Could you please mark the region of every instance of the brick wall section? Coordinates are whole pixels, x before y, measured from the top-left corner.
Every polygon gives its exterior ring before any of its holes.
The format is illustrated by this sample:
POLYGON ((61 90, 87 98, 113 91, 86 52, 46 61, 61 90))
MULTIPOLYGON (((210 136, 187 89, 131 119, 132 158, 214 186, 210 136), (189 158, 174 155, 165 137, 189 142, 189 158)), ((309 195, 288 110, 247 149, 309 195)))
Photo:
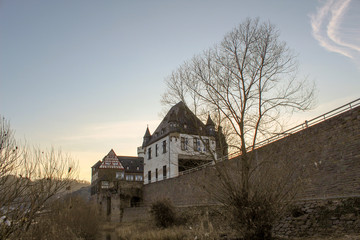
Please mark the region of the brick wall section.
MULTIPOLYGON (((301 167, 311 171, 311 177, 304 189, 304 191, 298 198, 303 199, 326 198, 344 196, 360 195, 360 106, 308 128, 302 131, 256 150, 257 157, 260 161, 264 158, 281 159, 287 159, 301 167)), ((211 182, 216 173, 214 167, 212 167, 190 174, 167 180, 154 183, 148 184, 143 187, 143 197, 145 206, 149 206, 153 201, 163 198, 169 198, 176 206, 189 205, 204 205, 217 203, 210 198, 208 193, 203 186, 203 182, 211 182)), ((229 161, 229 164, 235 166, 237 161, 229 161)))

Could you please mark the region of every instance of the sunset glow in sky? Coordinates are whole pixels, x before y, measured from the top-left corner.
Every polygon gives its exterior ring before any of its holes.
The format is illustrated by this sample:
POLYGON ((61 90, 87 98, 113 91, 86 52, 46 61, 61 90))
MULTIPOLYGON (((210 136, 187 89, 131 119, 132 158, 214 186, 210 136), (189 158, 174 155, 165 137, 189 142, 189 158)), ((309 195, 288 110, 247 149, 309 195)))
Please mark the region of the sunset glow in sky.
POLYGON ((0 4, 0 114, 10 121, 18 139, 25 139, 28 143, 45 148, 53 146, 71 154, 81 165, 80 179, 90 180, 90 167, 105 155, 113 148, 118 155, 136 156, 137 146, 141 146, 147 124, 152 132, 160 122, 162 108, 160 100, 165 88, 164 78, 185 61, 222 40, 223 36, 248 17, 258 17, 263 21, 270 21, 280 29, 280 37, 296 53, 300 65, 299 76, 317 82, 317 105, 311 112, 294 115, 294 124, 324 113, 360 97, 360 0, 302 0, 256 0, 252 1, 226 0, 221 1, 209 0, 142 0, 127 1, 117 0, 98 1, 92 0, 63 1, 47 0, 2 0, 0 4))

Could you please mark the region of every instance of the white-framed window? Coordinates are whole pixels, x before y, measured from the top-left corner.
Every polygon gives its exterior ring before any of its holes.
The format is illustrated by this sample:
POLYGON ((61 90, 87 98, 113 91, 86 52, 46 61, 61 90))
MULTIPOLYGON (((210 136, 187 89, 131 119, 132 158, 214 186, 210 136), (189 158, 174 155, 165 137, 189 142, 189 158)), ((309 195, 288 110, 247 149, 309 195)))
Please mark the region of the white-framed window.
POLYGON ((109 181, 101 181, 101 188, 104 189, 108 189, 109 187, 109 181))
POLYGON ((151 148, 149 146, 148 151, 148 159, 151 159, 151 148))
POLYGON ((163 179, 166 179, 167 177, 167 169, 165 164, 163 167, 163 179))
POLYGON ((124 179, 124 172, 116 172, 116 179, 124 179))
POLYGON ((135 178, 136 181, 143 181, 143 176, 141 175, 136 175, 135 178))
POLYGON ((166 141, 165 139, 162 143, 163 153, 166 153, 167 152, 166 147, 166 141))
POLYGON ((194 151, 201 151, 200 142, 200 141, 196 136, 193 140, 193 147, 194 151))
POLYGON ((181 137, 181 150, 187 150, 188 148, 188 139, 184 137, 181 137))
POLYGON ((126 180, 129 181, 134 181, 134 176, 132 175, 126 175, 126 180))

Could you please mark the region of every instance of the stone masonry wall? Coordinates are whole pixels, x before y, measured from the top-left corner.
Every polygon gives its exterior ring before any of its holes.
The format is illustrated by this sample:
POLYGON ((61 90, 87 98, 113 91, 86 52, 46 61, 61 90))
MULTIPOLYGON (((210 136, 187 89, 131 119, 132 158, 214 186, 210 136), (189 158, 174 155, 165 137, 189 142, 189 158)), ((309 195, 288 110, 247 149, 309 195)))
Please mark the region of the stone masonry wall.
MULTIPOLYGON (((327 236, 331 235, 333 236, 344 233, 351 234, 360 234, 360 197, 351 197, 349 198, 339 198, 299 201, 290 206, 284 217, 274 225, 273 234, 280 237, 291 239, 294 237, 319 236, 323 235, 327 236)), ((210 216, 212 226, 224 228, 224 216, 218 213, 222 211, 220 206, 189 206, 176 208, 177 213, 181 216, 190 216, 197 221, 191 223, 202 225, 204 221, 209 221, 210 216)), ((125 208, 124 213, 123 222, 142 221, 152 221, 148 207, 138 207, 136 208, 125 208)))
POLYGON ((325 235, 347 232, 345 233, 360 233, 360 198, 337 198, 335 199, 302 201, 295 204, 290 208, 288 213, 274 228, 274 234, 287 237, 302 236, 325 235))
POLYGON ((213 204, 217 203, 210 199, 208 193, 202 186, 198 181, 199 180, 213 173, 213 169, 209 168, 179 177, 144 185, 143 190, 143 197, 145 206, 149 206, 154 201, 166 198, 170 199, 172 203, 176 206, 193 205, 206 205, 213 204))
MULTIPOLYGON (((290 160, 298 166, 311 171, 311 177, 298 199, 309 199, 360 196, 360 107, 358 107, 298 132, 287 137, 256 150, 257 159, 261 160, 265 158, 290 160)), ((144 205, 148 206, 157 199, 168 198, 177 206, 190 205, 188 206, 216 204, 216 201, 209 198, 209 190, 203 187, 203 182, 211 182, 216 174, 215 167, 208 167, 208 168, 186 175, 150 184, 144 185, 143 190, 144 205)), ((233 160, 226 163, 235 166, 237 160, 233 160)))

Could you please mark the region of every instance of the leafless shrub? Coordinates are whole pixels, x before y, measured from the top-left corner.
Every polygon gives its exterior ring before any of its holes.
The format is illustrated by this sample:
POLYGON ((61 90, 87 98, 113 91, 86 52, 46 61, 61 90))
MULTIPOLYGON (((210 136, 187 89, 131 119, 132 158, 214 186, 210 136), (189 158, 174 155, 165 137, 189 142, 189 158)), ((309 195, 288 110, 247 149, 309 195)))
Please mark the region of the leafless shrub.
MULTIPOLYGON (((292 164, 292 156, 280 160, 272 158, 275 150, 270 150, 258 160, 256 156, 257 143, 261 140, 281 133, 284 127, 282 117, 295 111, 304 111, 311 108, 314 98, 314 85, 303 79, 297 78, 297 63, 294 53, 279 38, 279 32, 276 27, 268 22, 261 22, 257 19, 248 19, 226 34, 222 42, 187 61, 178 68, 166 79, 167 89, 162 100, 164 104, 171 104, 178 101, 183 101, 197 114, 204 112, 209 112, 215 117, 217 126, 225 126, 223 133, 228 143, 230 152, 239 156, 231 167, 220 164, 215 165, 217 177, 211 181, 209 191, 224 205, 228 206, 239 231, 239 237, 243 237, 256 240, 258 236, 271 238, 271 229, 274 219, 281 211, 283 204, 292 200, 296 192, 299 181, 302 175, 303 168, 292 164)), ((224 159, 213 153, 213 160, 224 159)))
POLYGON ((14 133, 9 124, 4 118, 0 118, 0 212, 1 218, 7 220, 0 224, 0 238, 6 239, 11 238, 16 239, 19 234, 28 230, 34 221, 42 212, 46 211, 46 204, 58 193, 66 189, 77 176, 77 164, 71 157, 53 148, 49 150, 40 150, 36 148, 32 148, 19 144, 14 137, 14 133))
POLYGON ((36 218, 36 223, 31 225, 28 231, 25 232, 18 237, 21 239, 60 239, 58 240, 67 239, 76 239, 93 240, 97 238, 99 233, 102 220, 101 216, 98 213, 97 207, 80 197, 68 197, 65 199, 59 199, 50 203, 46 212, 36 218))

